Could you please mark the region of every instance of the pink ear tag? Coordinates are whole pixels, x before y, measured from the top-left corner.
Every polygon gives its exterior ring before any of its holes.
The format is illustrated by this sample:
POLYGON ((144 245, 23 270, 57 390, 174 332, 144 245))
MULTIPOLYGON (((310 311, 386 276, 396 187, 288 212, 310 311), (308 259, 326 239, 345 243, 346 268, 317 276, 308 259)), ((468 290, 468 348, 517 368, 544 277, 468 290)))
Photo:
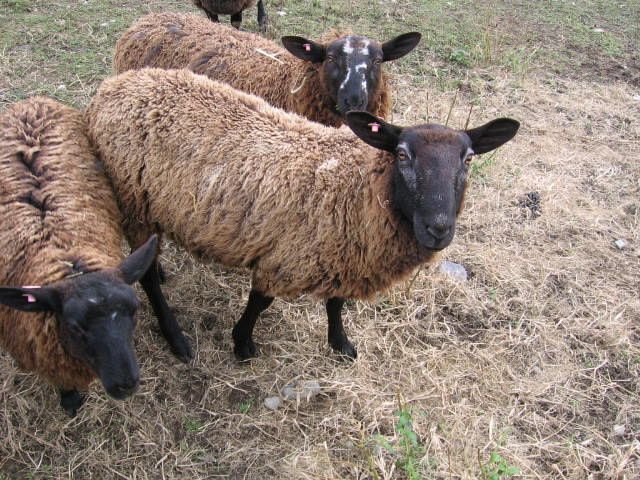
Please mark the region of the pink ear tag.
MULTIPOLYGON (((28 294, 24 294, 22 295, 26 297, 28 303, 36 303, 36 298, 32 295, 28 294)), ((40 286, 23 286, 22 288, 34 289, 41 288, 40 286)))
POLYGON ((307 43, 303 45, 306 51, 309 52, 311 51, 311 44, 307 43))
POLYGON ((379 123, 375 122, 374 122, 367 125, 371 127, 371 131, 374 133, 378 133, 381 125, 379 123))

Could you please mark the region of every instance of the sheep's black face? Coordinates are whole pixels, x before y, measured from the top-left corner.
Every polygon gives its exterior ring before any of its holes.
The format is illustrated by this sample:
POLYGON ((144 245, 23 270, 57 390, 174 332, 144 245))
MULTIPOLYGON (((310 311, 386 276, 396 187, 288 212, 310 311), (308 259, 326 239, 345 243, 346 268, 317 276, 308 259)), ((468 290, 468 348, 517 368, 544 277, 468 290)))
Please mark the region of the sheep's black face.
POLYGON ((60 341, 68 353, 87 364, 98 377, 109 395, 117 399, 123 399, 135 392, 139 383, 139 369, 133 345, 133 334, 135 327, 135 313, 139 304, 133 288, 105 273, 99 272, 84 275, 78 278, 64 294, 61 311, 57 315, 60 341))
POLYGON ((372 104, 379 87, 381 74, 381 66, 384 56, 380 44, 365 37, 357 36, 348 36, 333 42, 327 46, 326 57, 321 68, 321 79, 337 110, 343 115, 352 110, 368 110, 372 104))
POLYGON ((328 97, 339 113, 343 115, 350 111, 361 110, 365 111, 373 108, 376 96, 379 92, 382 73, 381 68, 382 62, 394 60, 408 54, 417 44, 422 36, 418 32, 413 32, 402 35, 382 44, 363 36, 351 35, 340 38, 326 45, 319 44, 301 37, 282 37, 283 44, 291 53, 299 58, 316 63, 321 63, 320 70, 321 81, 328 97))
POLYGON ((393 153, 395 157, 393 181, 393 200, 403 215, 412 225, 417 241, 422 247, 432 250, 441 250, 450 244, 454 235, 456 218, 462 209, 470 163, 472 155, 488 152, 502 145, 514 137, 520 124, 512 119, 497 119, 473 130, 459 131, 433 124, 402 128, 387 123, 364 112, 352 112, 347 117, 348 124, 361 139, 373 146, 393 153))
POLYGON ((99 377, 107 393, 117 399, 124 399, 137 389, 139 382, 139 370, 133 346, 133 334, 135 327, 135 313, 139 304, 134 290, 130 285, 139 280, 146 272, 156 256, 158 240, 155 234, 143 245, 126 258, 116 268, 72 276, 46 286, 0 287, 0 304, 28 312, 48 312, 56 315, 59 341, 69 355, 81 361, 99 377))
POLYGON ((466 188, 469 165, 473 152, 470 140, 466 134, 436 125, 424 125, 417 127, 407 128, 402 131, 395 152, 396 159, 394 177, 394 199, 404 215, 412 224, 417 240, 423 247, 433 250, 441 250, 450 244, 454 236, 456 215, 460 212, 466 188))

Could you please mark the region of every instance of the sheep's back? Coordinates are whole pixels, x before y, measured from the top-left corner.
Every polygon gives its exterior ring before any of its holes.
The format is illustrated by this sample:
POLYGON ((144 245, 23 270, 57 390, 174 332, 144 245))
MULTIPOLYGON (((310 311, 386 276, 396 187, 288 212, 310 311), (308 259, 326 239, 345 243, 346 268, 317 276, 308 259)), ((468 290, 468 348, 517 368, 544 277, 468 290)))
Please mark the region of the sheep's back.
POLYGON ((280 296, 294 296, 303 292, 322 294, 336 279, 325 277, 337 267, 351 270, 352 278, 367 267, 366 238, 370 231, 358 229, 365 211, 379 208, 381 221, 389 223, 390 213, 381 207, 384 202, 365 188, 375 150, 363 144, 347 129, 331 129, 271 107, 262 100, 190 72, 145 69, 106 80, 98 90, 87 111, 90 132, 117 190, 129 234, 140 242, 157 224, 190 251, 226 265, 252 268, 271 293, 280 296))
MULTIPOLYGON (((3 257, 0 263, 0 284, 12 286, 49 284, 79 270, 89 271, 114 266, 122 259, 120 216, 109 184, 87 138, 86 127, 81 113, 46 98, 33 98, 13 105, 0 115, 0 248, 3 257)), ((0 306, 0 342, 26 370, 35 370, 55 384, 74 388, 88 382, 91 377, 87 370, 65 354, 57 340, 56 322, 53 315, 24 313, 0 306)))
POLYGON ((298 101, 304 102, 305 98, 298 99, 289 93, 302 83, 308 68, 315 68, 297 60, 279 45, 258 35, 240 31, 220 23, 214 23, 200 16, 175 13, 159 13, 145 16, 124 33, 117 42, 114 58, 114 68, 117 73, 147 67, 170 69, 179 68, 188 68, 199 74, 203 74, 214 80, 222 81, 242 91, 262 97, 272 105, 291 111, 296 111, 298 101))

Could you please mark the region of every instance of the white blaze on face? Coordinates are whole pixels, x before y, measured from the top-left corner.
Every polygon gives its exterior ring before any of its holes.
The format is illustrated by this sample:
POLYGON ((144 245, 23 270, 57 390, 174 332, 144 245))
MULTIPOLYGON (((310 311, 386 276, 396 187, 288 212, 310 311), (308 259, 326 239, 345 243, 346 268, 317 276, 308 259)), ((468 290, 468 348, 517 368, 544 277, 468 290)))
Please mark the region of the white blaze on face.
POLYGON ((369 40, 366 40, 362 43, 365 45, 361 48, 360 53, 363 55, 367 56, 370 54, 369 49, 369 40))
POLYGON ((361 79, 361 87, 364 93, 365 98, 366 97, 368 93, 367 88, 366 75, 365 73, 367 69, 367 65, 366 63, 362 63, 357 65, 356 65, 355 69, 357 74, 360 74, 361 79))
POLYGON ((347 73, 343 81, 340 86, 340 90, 343 90, 345 87, 350 77, 351 73, 351 68, 347 68, 347 73))
POLYGON ((353 53, 354 49, 351 44, 351 37, 347 37, 344 45, 343 46, 343 52, 348 55, 352 53, 353 53))
MULTIPOLYGON (((354 67, 348 66, 346 75, 339 88, 342 91, 347 85, 352 76, 359 76, 359 79, 364 96, 367 97, 368 93, 366 77, 366 73, 368 66, 366 62, 362 62, 354 67)), ((353 54, 356 50, 361 54, 365 56, 369 56, 369 40, 362 40, 362 46, 355 48, 352 42, 352 37, 347 37, 343 46, 343 52, 347 55, 353 54)), ((350 65, 348 61, 346 65, 350 65)))

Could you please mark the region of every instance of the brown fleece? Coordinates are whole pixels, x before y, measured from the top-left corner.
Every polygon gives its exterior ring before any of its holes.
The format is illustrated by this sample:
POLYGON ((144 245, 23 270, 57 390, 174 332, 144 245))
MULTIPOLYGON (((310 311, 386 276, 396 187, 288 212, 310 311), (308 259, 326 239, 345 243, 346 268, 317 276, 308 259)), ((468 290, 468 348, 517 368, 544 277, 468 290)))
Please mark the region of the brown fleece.
POLYGON ((349 131, 332 129, 272 107, 260 99, 186 70, 145 69, 126 73, 103 82, 86 112, 91 136, 112 179, 125 219, 125 232, 137 246, 153 231, 164 231, 193 253, 229 266, 243 266, 253 270, 253 287, 269 296, 294 297, 304 293, 325 299, 332 297, 367 298, 405 277, 417 266, 431 259, 432 254, 419 249, 411 228, 391 206, 392 155, 366 146, 349 131))
MULTIPOLYGON (((114 67, 117 73, 145 67, 168 68, 187 68, 216 80, 227 83, 235 88, 261 97, 274 106, 303 116, 310 120, 330 126, 340 127, 343 123, 343 117, 336 111, 320 73, 319 65, 298 59, 273 41, 217 23, 212 22, 200 16, 175 13, 149 14, 139 20, 117 40, 114 58, 114 67), (264 54, 275 55, 277 60, 264 54)), ((373 114, 383 118, 387 117, 391 108, 390 92, 383 69, 377 90, 368 109, 373 114)), ((338 39, 337 33, 331 32, 332 40, 338 39)))
MULTIPOLYGON (((82 272, 89 272, 118 266, 122 258, 120 217, 112 190, 90 145, 81 113, 49 99, 37 97, 12 105, 0 115, 0 250, 3 259, 0 263, 0 286, 44 285, 59 281, 66 285, 65 277, 82 272)), ((0 345, 12 355, 24 370, 36 372, 55 386, 65 389, 85 389, 95 376, 85 365, 67 354, 59 341, 57 324, 54 314, 23 312, 0 305, 0 345)))
POLYGON ((254 6, 257 0, 193 0, 194 5, 199 8, 213 14, 219 14, 232 15, 254 6))

